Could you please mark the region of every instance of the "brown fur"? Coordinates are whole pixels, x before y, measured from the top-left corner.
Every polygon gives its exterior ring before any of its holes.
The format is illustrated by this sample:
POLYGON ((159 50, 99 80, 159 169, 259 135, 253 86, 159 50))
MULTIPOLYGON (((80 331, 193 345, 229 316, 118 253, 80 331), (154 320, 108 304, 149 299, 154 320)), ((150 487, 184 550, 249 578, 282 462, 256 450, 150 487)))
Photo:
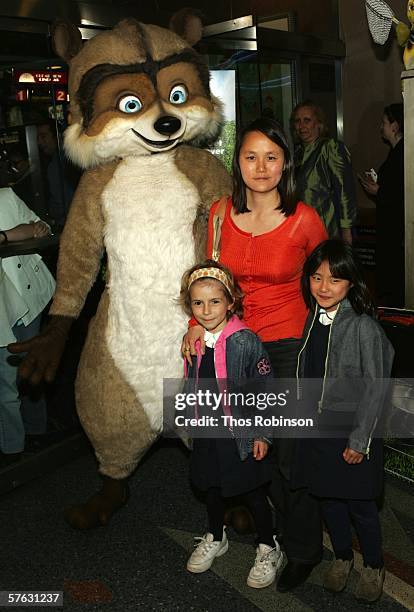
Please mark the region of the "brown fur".
POLYGON ((57 287, 52 305, 49 314, 57 314, 76 318, 82 309, 87 294, 97 275, 103 253, 104 220, 100 206, 100 197, 106 185, 112 177, 117 165, 116 161, 84 173, 74 197, 60 242, 59 258, 57 273, 57 287))
MULTIPOLYGON (((157 26, 140 24, 135 19, 125 19, 110 31, 101 33, 100 35, 89 40, 80 53, 70 61, 69 86, 69 92, 77 92, 82 78, 89 70, 97 65, 97 58, 99 58, 99 64, 127 65, 145 61, 148 51, 155 61, 159 61, 174 53, 179 53, 188 46, 182 39, 175 34, 157 26)), ((77 122, 81 118, 78 100, 72 98, 71 103, 72 120, 77 122)))
MULTIPOLYGON (((134 20, 124 20, 117 25, 114 29, 103 33, 89 40, 80 53, 70 61, 69 82, 69 91, 75 94, 78 90, 83 75, 90 69, 97 65, 97 58, 99 58, 99 64, 112 64, 127 65, 145 61, 146 51, 142 44, 142 38, 138 27, 138 23, 134 20)), ((77 100, 71 97, 71 111, 74 121, 81 119, 80 111, 77 100)))
POLYGON ((202 86, 197 69, 194 65, 181 62, 160 70, 157 76, 157 85, 160 96, 164 99, 168 99, 168 94, 171 87, 177 84, 184 82, 187 86, 191 93, 189 103, 194 104, 199 103, 206 106, 210 103, 206 99, 206 95, 209 96, 209 92, 202 86))
POLYGON ((120 98, 124 96, 134 94, 138 96, 143 104, 143 112, 153 103, 156 98, 156 93, 150 81, 146 75, 142 74, 137 75, 118 75, 103 81, 97 88, 95 92, 92 118, 85 132, 90 136, 94 136, 100 133, 103 128, 113 117, 123 115, 116 106, 120 98))
POLYGON ((159 27, 155 25, 145 24, 140 24, 144 37, 144 42, 151 57, 156 61, 161 61, 170 56, 171 55, 179 53, 188 48, 188 44, 181 38, 171 31, 159 27))
POLYGON ((99 304, 98 312, 91 323, 79 366, 76 389, 77 410, 83 427, 93 446, 103 474, 113 478, 123 478, 128 476, 157 437, 151 430, 146 416, 134 392, 121 376, 108 351, 104 331, 107 327, 108 295, 106 290, 99 304), (113 427, 115 411, 117 427, 113 427), (97 415, 97 407, 99 407, 99 419, 97 415))
POLYGON ((217 200, 223 195, 230 195, 232 190, 232 185, 231 178, 225 169, 223 165, 217 165, 217 162, 207 151, 195 149, 183 145, 176 151, 176 164, 178 169, 197 186, 200 193, 200 205, 198 209, 193 229, 196 252, 196 261, 201 263, 206 257, 207 228, 210 205, 217 200), (197 156, 197 163, 194 162, 197 156))

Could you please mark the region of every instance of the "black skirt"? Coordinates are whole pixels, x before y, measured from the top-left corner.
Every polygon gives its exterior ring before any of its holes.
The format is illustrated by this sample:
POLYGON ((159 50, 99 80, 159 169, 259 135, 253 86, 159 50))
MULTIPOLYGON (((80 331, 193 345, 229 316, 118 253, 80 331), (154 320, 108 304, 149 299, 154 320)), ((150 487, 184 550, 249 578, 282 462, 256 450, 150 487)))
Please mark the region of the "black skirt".
MULTIPOLYGON (((342 455, 348 444, 347 431, 342 438, 334 438, 324 437, 300 440, 296 452, 294 463, 294 475, 293 482, 295 487, 306 486, 311 494, 320 497, 347 499, 374 499, 381 495, 383 483, 383 445, 381 439, 373 439, 370 448, 369 458, 365 456, 360 464, 350 465, 344 460, 342 455)), ((318 378, 320 382, 320 390, 316 387, 312 392, 316 392, 314 414, 322 431, 339 431, 338 424, 350 421, 350 413, 342 413, 325 409, 318 416, 317 407, 317 401, 322 388, 322 380, 327 349, 329 330, 329 326, 322 326, 317 320, 311 332, 305 363, 305 377, 312 378, 318 378)))
POLYGON ((219 487, 223 497, 230 497, 246 493, 270 482, 272 475, 271 467, 267 456, 260 461, 256 461, 251 453, 243 462, 240 458, 235 440, 230 438, 222 439, 200 439, 194 440, 194 446, 190 462, 190 480, 198 489, 205 491, 212 487, 219 487))
MULTIPOLYGON (((270 463, 267 455, 262 461, 256 461, 250 453, 246 459, 242 461, 239 454, 236 442, 229 429, 227 438, 199 438, 193 440, 193 449, 190 459, 190 480, 198 489, 205 491, 212 487, 219 487, 223 497, 230 497, 242 494, 270 482, 272 476, 270 463)), ((206 352, 202 359, 199 373, 201 389, 203 385, 203 379, 215 379, 214 360, 214 353, 213 349, 206 347, 206 352)))

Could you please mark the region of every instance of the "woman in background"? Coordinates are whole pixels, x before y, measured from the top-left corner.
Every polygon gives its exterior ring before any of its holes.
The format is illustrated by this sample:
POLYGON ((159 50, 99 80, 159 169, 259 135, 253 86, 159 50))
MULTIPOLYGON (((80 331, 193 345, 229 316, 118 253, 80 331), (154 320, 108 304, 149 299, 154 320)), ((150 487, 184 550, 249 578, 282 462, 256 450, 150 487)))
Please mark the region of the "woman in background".
POLYGON ((376 293, 377 301, 380 305, 398 307, 404 307, 405 282, 404 273, 405 269, 404 250, 404 117, 403 104, 396 103, 385 107, 380 128, 381 135, 384 141, 390 145, 390 151, 387 158, 378 171, 377 181, 369 174, 359 175, 359 179, 364 190, 373 197, 376 205, 376 293))
POLYGON ((297 195, 299 199, 315 208, 324 223, 330 238, 343 238, 347 242, 352 243, 351 229, 356 219, 356 198, 354 181, 349 153, 344 144, 329 137, 326 121, 322 109, 311 100, 307 100, 297 105, 292 113, 291 122, 295 136, 299 143, 295 151, 295 166, 297 195))
POLYGON ((43 237, 50 234, 50 228, 9 188, 0 188, 0 450, 4 455, 0 461, 4 465, 20 458, 25 445, 25 434, 39 435, 46 432, 47 424, 46 402, 42 396, 27 394, 20 395, 17 377, 17 367, 10 362, 11 355, 7 349, 7 345, 16 341, 28 340, 39 332, 42 312, 52 297, 55 286, 54 280, 39 254, 9 256, 2 258, 1 246, 10 242, 43 237))

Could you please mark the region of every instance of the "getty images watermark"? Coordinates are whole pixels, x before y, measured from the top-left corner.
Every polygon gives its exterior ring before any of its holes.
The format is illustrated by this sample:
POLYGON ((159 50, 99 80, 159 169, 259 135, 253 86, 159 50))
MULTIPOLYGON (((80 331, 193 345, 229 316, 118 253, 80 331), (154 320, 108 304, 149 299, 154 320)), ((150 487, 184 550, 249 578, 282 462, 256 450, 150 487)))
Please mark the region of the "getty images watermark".
POLYGON ((203 379, 196 384, 192 381, 164 381, 164 435, 187 435, 193 438, 214 438, 239 436, 244 437, 269 436, 277 437, 276 431, 284 430, 286 437, 295 437, 296 434, 286 432, 294 430, 310 429, 314 427, 314 420, 312 414, 301 414, 293 407, 296 403, 296 381, 289 380, 286 384, 282 381, 256 379, 239 381, 236 387, 223 380, 203 379))
POLYGON ((261 411, 268 411, 277 407, 284 408, 288 405, 289 388, 284 392, 230 392, 226 390, 214 392, 209 389, 203 390, 199 389, 195 392, 177 393, 174 397, 174 427, 206 427, 217 428, 221 426, 225 428, 275 427, 314 427, 314 420, 310 418, 291 418, 273 414, 265 414, 261 411), (236 411, 236 415, 226 414, 226 410, 236 411), (188 416, 189 409, 194 409, 194 416, 188 416), (258 415, 255 411, 259 411, 258 415))
POLYGON ((225 380, 207 379, 194 380, 164 379, 163 433, 167 436, 211 438, 239 436, 255 438, 263 436, 278 438, 308 437, 313 438, 348 438, 351 432, 360 431, 361 436, 396 438, 414 438, 414 379, 365 379, 361 378, 311 379, 274 379, 266 376, 265 379, 237 381, 237 385, 225 380))

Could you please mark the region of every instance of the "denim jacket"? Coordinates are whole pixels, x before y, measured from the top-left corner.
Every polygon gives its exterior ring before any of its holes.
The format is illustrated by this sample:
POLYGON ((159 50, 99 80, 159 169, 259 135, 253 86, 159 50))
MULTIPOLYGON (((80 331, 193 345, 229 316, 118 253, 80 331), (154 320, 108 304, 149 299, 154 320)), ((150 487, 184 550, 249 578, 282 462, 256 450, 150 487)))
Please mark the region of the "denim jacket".
MULTIPOLYGON (((318 404, 318 412, 325 410, 354 413, 353 426, 348 442, 351 449, 368 455, 371 439, 382 410, 394 355, 394 350, 379 324, 371 317, 365 314, 359 315, 355 312, 348 300, 344 299, 340 304, 330 327, 324 377, 321 394, 318 404)), ((305 358, 308 340, 317 315, 318 310, 309 315, 304 328, 303 343, 298 358, 297 370, 298 386, 304 375, 305 358)))
MULTIPOLYGON (((229 393, 237 390, 239 381, 244 381, 272 377, 273 373, 267 353, 258 337, 250 330, 234 315, 223 330, 216 343, 214 350, 214 356, 216 376, 219 386, 227 380, 226 388, 229 393)), ((186 371, 186 380, 185 392, 196 392, 198 381, 198 373, 202 357, 198 342, 197 347, 197 354, 193 359, 193 363, 186 371)), ((240 458, 244 460, 252 450, 254 440, 247 438, 236 438, 237 445, 240 458)), ((271 443, 269 439, 262 437, 266 442, 271 443)), ((231 406, 227 408, 231 411, 231 406)))

